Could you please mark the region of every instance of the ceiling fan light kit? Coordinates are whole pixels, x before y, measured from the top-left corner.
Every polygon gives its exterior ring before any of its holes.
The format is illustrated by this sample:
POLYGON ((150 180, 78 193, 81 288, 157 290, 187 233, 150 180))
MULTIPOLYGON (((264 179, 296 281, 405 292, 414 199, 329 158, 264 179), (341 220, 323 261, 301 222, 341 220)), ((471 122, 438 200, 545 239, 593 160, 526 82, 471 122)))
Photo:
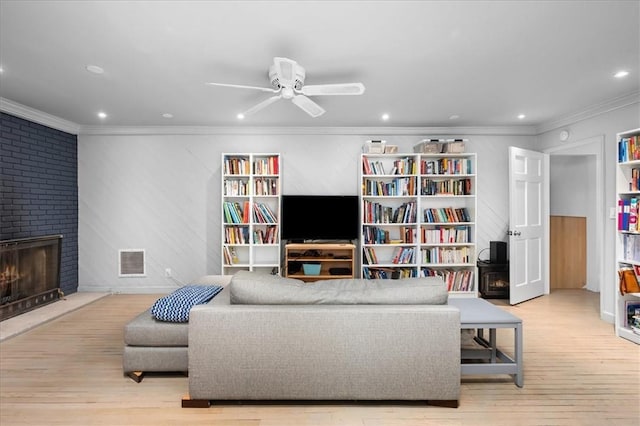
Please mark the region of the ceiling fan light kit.
POLYGON ((291 59, 280 57, 275 57, 274 62, 269 69, 269 80, 272 88, 212 82, 206 84, 210 85, 255 90, 274 93, 275 95, 250 108, 240 115, 244 117, 251 115, 281 99, 289 100, 312 117, 318 117, 325 113, 324 109, 307 96, 360 95, 364 93, 366 87, 361 83, 325 84, 304 86, 306 74, 304 68, 291 59))

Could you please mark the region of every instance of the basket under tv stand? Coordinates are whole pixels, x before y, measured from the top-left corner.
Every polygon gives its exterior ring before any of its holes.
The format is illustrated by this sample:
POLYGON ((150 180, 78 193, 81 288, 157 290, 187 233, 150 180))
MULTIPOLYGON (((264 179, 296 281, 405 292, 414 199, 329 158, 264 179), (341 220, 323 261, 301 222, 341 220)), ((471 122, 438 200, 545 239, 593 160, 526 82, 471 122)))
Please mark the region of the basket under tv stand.
POLYGON ((285 245, 285 261, 283 269, 285 277, 300 279, 306 282, 310 282, 328 279, 347 278, 354 278, 355 266, 355 245, 350 243, 344 243, 328 242, 324 243, 312 242, 307 243, 290 243, 285 245), (303 267, 304 263, 309 264, 320 264, 320 272, 316 275, 305 275, 303 267))

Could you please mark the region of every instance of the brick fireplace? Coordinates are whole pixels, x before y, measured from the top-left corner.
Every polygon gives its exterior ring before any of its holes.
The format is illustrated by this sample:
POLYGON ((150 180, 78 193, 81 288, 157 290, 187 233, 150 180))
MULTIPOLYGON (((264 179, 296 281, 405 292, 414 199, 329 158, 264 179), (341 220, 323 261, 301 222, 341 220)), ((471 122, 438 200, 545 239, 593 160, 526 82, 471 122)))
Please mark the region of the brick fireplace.
POLYGON ((62 235, 57 235, 0 241, 0 321, 13 317, 59 299, 61 295, 60 286, 60 272, 62 235))
POLYGON ((61 251, 60 278, 60 289, 67 295, 74 293, 78 290, 78 189, 77 163, 78 159, 77 136, 5 113, 0 112, 0 127, 2 131, 0 135, 0 241, 23 239, 38 236, 63 235, 61 251))

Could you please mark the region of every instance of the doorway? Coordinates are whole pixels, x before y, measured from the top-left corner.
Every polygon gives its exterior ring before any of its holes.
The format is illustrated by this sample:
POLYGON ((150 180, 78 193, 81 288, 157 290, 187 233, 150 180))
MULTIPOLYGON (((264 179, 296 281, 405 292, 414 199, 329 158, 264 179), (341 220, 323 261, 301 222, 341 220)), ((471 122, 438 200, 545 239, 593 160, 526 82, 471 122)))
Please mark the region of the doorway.
POLYGON ((551 184, 550 205, 550 215, 585 217, 586 223, 586 282, 584 288, 591 291, 600 293, 600 315, 602 319, 611 322, 613 318, 612 314, 607 312, 607 295, 603 288, 604 278, 604 231, 605 221, 603 161, 604 155, 604 136, 598 136, 545 150, 550 156, 550 180, 551 184))

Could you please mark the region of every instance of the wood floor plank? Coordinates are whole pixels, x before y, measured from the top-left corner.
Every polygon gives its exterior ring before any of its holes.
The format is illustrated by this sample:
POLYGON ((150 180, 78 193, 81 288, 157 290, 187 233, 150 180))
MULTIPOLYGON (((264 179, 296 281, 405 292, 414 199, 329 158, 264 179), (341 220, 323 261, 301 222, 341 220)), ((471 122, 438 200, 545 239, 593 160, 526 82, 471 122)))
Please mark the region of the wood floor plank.
MULTIPOLYGON (((188 379, 180 374, 147 374, 140 384, 122 374, 123 327, 129 320, 152 304, 161 295, 112 295, 0 343, 0 422, 1 426, 18 425, 213 425, 232 426, 335 425, 382 426, 445 425, 640 425, 640 346, 614 336, 613 326, 600 320, 598 309, 599 295, 583 290, 560 290, 513 307, 499 300, 494 303, 522 318, 524 326, 524 388, 517 388, 509 376, 463 376, 460 407, 455 409, 411 403, 328 402, 264 403, 259 404, 217 403, 206 409, 181 408, 181 398, 188 393, 188 379)), ((510 355, 513 350, 513 336, 511 330, 498 330, 497 337, 500 346, 510 355)))

